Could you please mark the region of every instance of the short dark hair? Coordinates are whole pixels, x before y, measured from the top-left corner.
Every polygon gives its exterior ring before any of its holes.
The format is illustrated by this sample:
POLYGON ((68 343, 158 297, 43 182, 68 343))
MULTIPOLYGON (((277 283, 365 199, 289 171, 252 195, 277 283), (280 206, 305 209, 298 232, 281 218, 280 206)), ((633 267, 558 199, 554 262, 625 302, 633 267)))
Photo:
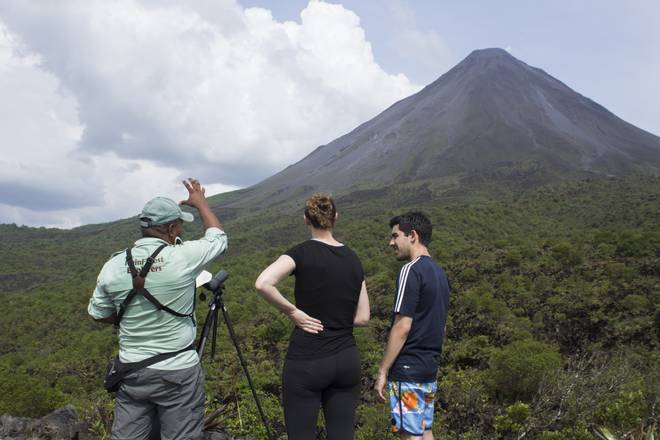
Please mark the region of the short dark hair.
POLYGON ((178 222, 181 219, 176 219, 160 225, 154 225, 146 227, 140 227, 142 237, 154 237, 159 238, 152 234, 154 230, 162 233, 166 233, 169 226, 170 225, 178 222))
POLYGON ((411 231, 415 230, 420 239, 421 243, 426 246, 430 243, 432 235, 432 224, 426 215, 421 212, 407 212, 407 213, 393 217, 390 221, 390 228, 391 228, 398 224, 400 230, 407 236, 410 235, 411 231))

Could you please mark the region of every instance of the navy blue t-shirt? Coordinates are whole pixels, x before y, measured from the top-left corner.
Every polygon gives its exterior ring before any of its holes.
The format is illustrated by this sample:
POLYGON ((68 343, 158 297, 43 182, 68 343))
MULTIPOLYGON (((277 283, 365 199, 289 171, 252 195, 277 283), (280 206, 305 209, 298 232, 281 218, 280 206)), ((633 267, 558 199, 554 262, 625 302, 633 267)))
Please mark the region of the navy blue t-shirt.
POLYGON ((396 296, 393 311, 392 323, 396 314, 413 318, 412 325, 406 341, 399 355, 389 371, 388 380, 393 381, 418 382, 432 382, 436 380, 437 365, 442 348, 448 311, 450 290, 446 274, 429 256, 420 256, 402 267, 396 282, 396 296))

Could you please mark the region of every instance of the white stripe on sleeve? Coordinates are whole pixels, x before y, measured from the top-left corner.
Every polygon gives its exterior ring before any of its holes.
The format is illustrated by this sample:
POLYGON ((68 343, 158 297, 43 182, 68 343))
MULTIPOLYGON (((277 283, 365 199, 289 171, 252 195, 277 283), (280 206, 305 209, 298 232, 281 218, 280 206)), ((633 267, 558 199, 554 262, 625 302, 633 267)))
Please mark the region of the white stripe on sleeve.
POLYGON ((400 273, 400 278, 399 276, 400 281, 397 293, 395 304, 394 313, 398 313, 400 310, 405 292, 405 287, 410 269, 414 263, 418 261, 420 257, 417 257, 416 259, 410 262, 403 266, 400 273))

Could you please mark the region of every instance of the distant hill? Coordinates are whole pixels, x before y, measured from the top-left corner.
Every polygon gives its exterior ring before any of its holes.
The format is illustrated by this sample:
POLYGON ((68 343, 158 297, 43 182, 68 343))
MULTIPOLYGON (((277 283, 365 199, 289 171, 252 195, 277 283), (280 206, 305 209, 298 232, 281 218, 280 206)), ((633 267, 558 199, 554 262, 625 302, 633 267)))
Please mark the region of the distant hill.
POLYGON ((366 188, 376 188, 401 183, 452 178, 482 181, 484 176, 515 174, 529 185, 581 175, 598 174, 619 176, 642 170, 657 172, 660 168, 660 138, 622 120, 595 102, 577 93, 542 70, 528 65, 501 49, 475 50, 455 67, 419 92, 396 103, 376 117, 330 143, 319 147, 305 158, 258 184, 228 197, 223 205, 230 207, 252 207, 276 204, 318 189, 343 193, 366 188))

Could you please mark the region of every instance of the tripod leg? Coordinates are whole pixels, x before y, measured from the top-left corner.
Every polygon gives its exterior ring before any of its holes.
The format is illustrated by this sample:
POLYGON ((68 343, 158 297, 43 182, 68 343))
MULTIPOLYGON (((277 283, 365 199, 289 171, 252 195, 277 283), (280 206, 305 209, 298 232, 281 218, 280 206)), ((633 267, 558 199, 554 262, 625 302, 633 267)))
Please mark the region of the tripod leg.
POLYGON ((211 304, 204 323, 202 334, 199 341, 197 349, 198 355, 201 361, 203 355, 206 341, 208 338, 208 334, 211 327, 214 321, 218 322, 217 321, 217 309, 215 304, 211 304))
POLYGON ((220 298, 219 305, 222 311, 225 322, 227 326, 229 335, 236 350, 240 362, 247 379, 259 413, 269 439, 274 439, 270 431, 267 420, 262 408, 250 375, 247 366, 247 364, 243 356, 230 319, 223 302, 220 298))
POLYGON ((211 360, 213 360, 216 352, 217 329, 218 322, 217 309, 216 309, 214 314, 213 323, 212 345, 211 356, 211 360))

